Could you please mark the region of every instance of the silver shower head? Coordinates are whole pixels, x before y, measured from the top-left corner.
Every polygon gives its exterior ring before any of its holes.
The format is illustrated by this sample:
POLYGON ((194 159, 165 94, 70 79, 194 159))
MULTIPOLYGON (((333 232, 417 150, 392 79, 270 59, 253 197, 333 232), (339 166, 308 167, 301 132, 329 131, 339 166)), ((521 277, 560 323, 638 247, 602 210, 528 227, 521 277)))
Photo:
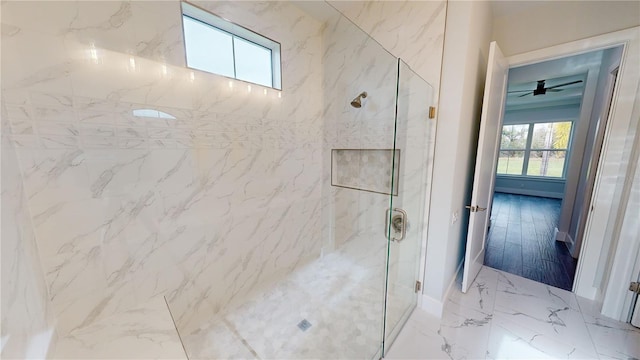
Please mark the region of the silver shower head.
POLYGON ((367 92, 365 91, 360 94, 351 102, 351 106, 352 106, 355 108, 361 108, 362 104, 361 99, 366 98, 367 96, 367 92))

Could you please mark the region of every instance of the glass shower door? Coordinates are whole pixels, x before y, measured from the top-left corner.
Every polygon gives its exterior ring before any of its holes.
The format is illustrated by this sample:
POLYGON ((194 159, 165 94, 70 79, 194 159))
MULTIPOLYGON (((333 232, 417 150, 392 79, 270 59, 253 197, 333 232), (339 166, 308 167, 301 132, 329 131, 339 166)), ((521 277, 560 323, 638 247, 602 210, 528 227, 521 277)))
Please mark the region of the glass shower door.
POLYGON ((397 195, 390 195, 390 208, 387 212, 388 252, 387 290, 386 295, 384 352, 386 352, 416 305, 420 291, 418 282, 421 278, 419 273, 423 243, 426 236, 428 213, 428 208, 435 137, 435 120, 429 118, 429 109, 433 100, 433 88, 399 58, 398 65, 396 116, 393 167, 393 185, 397 195))

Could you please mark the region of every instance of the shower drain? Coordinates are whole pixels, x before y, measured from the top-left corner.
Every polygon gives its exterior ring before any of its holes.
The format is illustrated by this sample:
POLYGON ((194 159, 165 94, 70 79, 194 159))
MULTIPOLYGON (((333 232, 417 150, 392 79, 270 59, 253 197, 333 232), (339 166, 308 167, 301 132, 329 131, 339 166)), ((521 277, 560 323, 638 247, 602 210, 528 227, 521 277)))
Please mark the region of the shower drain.
POLYGON ((305 331, 311 327, 312 325, 310 322, 305 319, 303 319, 303 320, 299 322, 297 326, 303 331, 305 331))

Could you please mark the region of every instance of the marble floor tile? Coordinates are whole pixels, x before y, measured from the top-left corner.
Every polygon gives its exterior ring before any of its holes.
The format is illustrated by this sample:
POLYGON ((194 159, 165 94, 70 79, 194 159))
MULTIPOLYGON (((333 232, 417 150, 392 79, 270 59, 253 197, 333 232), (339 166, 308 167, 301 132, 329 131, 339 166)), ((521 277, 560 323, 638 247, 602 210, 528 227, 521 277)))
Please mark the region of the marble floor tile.
POLYGON ((640 329, 636 328, 629 324, 616 321, 607 318, 598 313, 598 306, 591 301, 580 297, 577 297, 586 325, 597 350, 601 358, 612 359, 636 359, 640 358, 640 329))
POLYGON ((560 338, 567 344, 583 350, 590 354, 595 354, 595 350, 581 312, 575 295, 568 291, 556 288, 511 274, 501 273, 498 279, 498 286, 494 314, 499 315, 530 329, 536 333, 552 338, 560 338))
POLYGON ((468 293, 464 294, 458 290, 454 290, 446 302, 442 318, 438 319, 419 309, 415 310, 386 354, 384 359, 640 359, 640 330, 628 324, 606 318, 599 314, 599 306, 592 301, 578 297, 573 293, 514 275, 484 267, 468 293))
POLYGON ((440 325, 440 319, 429 314, 419 309, 415 309, 413 313, 396 339, 388 351, 385 359, 426 359, 430 358, 434 359, 446 357, 446 353, 442 350, 444 343, 443 339, 438 333, 440 325))
POLYGON ((599 359, 591 346, 585 349, 568 342, 563 341, 561 337, 536 331, 528 327, 517 320, 501 314, 494 314, 493 321, 487 353, 487 359, 599 359))
POLYGON ((436 318, 419 309, 415 310, 398 337, 392 345, 385 358, 390 359, 476 359, 485 357, 488 339, 493 315, 478 310, 471 307, 461 306, 449 299, 445 307, 442 319, 436 318))
MULTIPOLYGON (((452 302, 460 306, 469 307, 481 311, 491 313, 494 309, 498 278, 500 271, 494 269, 489 267, 483 267, 467 293, 462 293, 459 286, 457 286, 453 289, 449 299, 452 302)), ((457 283, 461 285, 461 277, 457 283)))

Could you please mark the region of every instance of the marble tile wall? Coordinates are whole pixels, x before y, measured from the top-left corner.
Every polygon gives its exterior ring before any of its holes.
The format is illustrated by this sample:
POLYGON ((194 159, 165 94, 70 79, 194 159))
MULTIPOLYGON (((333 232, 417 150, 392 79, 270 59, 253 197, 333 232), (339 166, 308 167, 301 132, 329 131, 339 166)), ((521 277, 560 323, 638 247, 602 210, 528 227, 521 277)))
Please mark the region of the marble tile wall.
MULTIPOLYGON (((389 201, 389 195, 379 194, 335 187, 331 187, 331 149, 393 149, 393 139, 397 60, 364 32, 343 16, 328 19, 323 36, 325 46, 324 61, 324 145, 323 158, 325 171, 323 175, 323 221, 325 225, 325 249, 338 248, 347 242, 359 238, 368 238, 373 242, 385 242, 384 217, 389 201), (361 108, 357 109, 351 106, 350 102, 364 90, 368 93, 367 98, 363 99, 361 108)), ((380 265, 384 265, 384 255, 380 253, 381 259, 380 265)))
POLYGON ((11 2, 3 3, 2 86, 11 138, 15 143, 47 285, 60 332, 67 334, 165 294, 178 325, 184 331, 198 327, 198 320, 216 312, 258 284, 267 283, 319 254, 321 245, 322 113, 322 75, 321 24, 290 4, 265 2, 204 2, 196 4, 282 42, 283 92, 227 79, 184 68, 179 2, 11 2), (141 118, 132 115, 133 109, 156 109, 171 115, 176 119, 141 118))
POLYGON ((437 103, 438 96, 444 39, 444 30, 447 4, 447 0, 415 1, 402 0, 404 1, 329 1, 332 5, 371 36, 395 56, 405 61, 417 74, 428 82, 435 89, 434 102, 437 103))
POLYGON ((332 185, 364 191, 368 191, 385 194, 391 194, 398 195, 397 187, 398 177, 398 167, 393 167, 394 163, 399 165, 400 151, 394 152, 393 149, 332 149, 332 185), (395 154, 395 161, 393 158, 395 154))
MULTIPOLYGON (((347 2, 333 1, 331 4, 395 56, 401 58, 416 75, 415 80, 424 79, 431 86, 432 92, 428 99, 416 100, 421 105, 431 105, 436 106, 439 96, 440 72, 442 65, 442 57, 445 19, 446 15, 446 1, 432 1, 416 2, 408 1, 386 2, 351 1, 347 2)), ((435 146, 435 123, 431 123, 427 132, 417 131, 425 136, 423 140, 426 144, 427 154, 424 165, 427 170, 426 178, 429 182, 432 177, 433 157, 435 146)), ((425 193, 427 205, 429 202, 430 190, 425 193)), ((403 81, 407 83, 412 82, 408 76, 403 81)), ((408 132, 416 135, 415 128, 408 132)), ((422 106, 413 106, 418 111, 422 106)))
MULTIPOLYGON (((43 272, 41 266, 26 199, 15 151, 8 137, 2 136, 2 193, 2 220, 1 235, 2 239, 1 254, 2 293, 1 302, 1 345, 0 356, 5 359, 45 358, 53 349, 56 337, 55 324, 43 272)), ((3 108, 3 119, 6 119, 6 113, 3 108)), ((3 134, 7 124, 3 123, 3 134)))

